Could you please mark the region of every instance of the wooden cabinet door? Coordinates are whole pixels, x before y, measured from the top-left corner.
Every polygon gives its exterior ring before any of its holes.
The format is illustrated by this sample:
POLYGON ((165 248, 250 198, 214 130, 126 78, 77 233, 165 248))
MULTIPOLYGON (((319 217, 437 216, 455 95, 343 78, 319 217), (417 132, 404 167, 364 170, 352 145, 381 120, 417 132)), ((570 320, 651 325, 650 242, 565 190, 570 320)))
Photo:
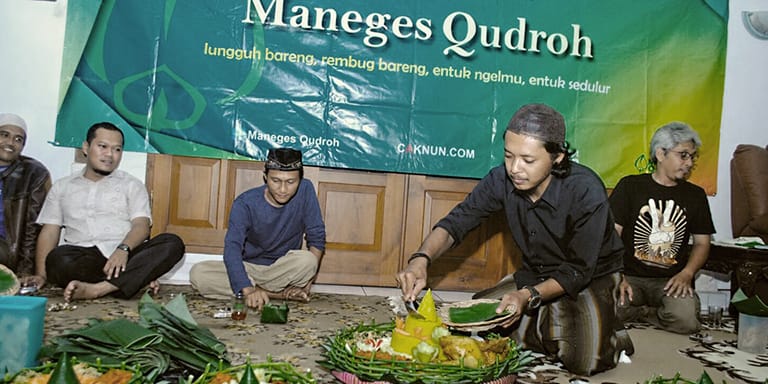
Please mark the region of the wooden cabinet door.
MULTIPOLYGON (((305 177, 312 181, 317 191, 326 227, 327 247, 318 278, 318 283, 381 286, 395 286, 394 275, 398 270, 402 253, 402 225, 405 191, 405 175, 305 167, 305 177)), ((153 235, 162 232, 174 232, 184 240, 188 253, 223 254, 223 246, 231 205, 235 197, 246 190, 263 184, 263 162, 226 160, 164 155, 149 155, 147 178, 152 197, 153 215, 153 235)))
MULTIPOLYGON (((490 217, 487 221, 468 234, 459 245, 449 250, 433 263, 429 270, 429 287, 436 289, 470 291, 477 291, 493 286, 505 275, 515 270, 514 266, 520 264, 520 253, 511 236, 504 215, 500 213, 490 217)), ((412 175, 409 180, 406 216, 405 249, 402 261, 404 266, 410 254, 416 251, 435 223, 443 217, 469 194, 476 184, 478 180, 457 179, 412 175)))
POLYGON ((395 275, 399 268, 402 251, 402 222, 404 209, 405 185, 406 176, 399 174, 327 169, 320 169, 314 181, 318 191, 319 200, 326 227, 326 253, 322 262, 318 279, 318 283, 378 286, 395 286, 395 275))
POLYGON ((152 210, 153 220, 152 235, 162 232, 171 232, 177 234, 184 240, 187 252, 196 253, 223 254, 223 245, 230 208, 235 197, 246 190, 263 184, 263 162, 227 160, 154 154, 148 156, 148 168, 147 179, 152 201, 152 210))
MULTIPOLYGON (((404 267, 408 256, 416 250, 433 225, 471 191, 477 181, 387 173, 305 167, 305 177, 312 181, 316 189, 326 227, 326 252, 320 268, 318 283, 395 287, 395 273, 404 267)), ((153 221, 152 236, 162 232, 173 232, 185 241, 187 252, 221 255, 232 202, 241 192, 263 184, 263 162, 201 158, 153 154, 148 156, 147 183, 151 194, 153 221)), ((490 286, 513 269, 512 265, 520 258, 508 232, 503 216, 494 217, 470 234, 460 246, 451 250, 434 264, 429 272, 431 288, 462 290, 479 290, 490 286)))

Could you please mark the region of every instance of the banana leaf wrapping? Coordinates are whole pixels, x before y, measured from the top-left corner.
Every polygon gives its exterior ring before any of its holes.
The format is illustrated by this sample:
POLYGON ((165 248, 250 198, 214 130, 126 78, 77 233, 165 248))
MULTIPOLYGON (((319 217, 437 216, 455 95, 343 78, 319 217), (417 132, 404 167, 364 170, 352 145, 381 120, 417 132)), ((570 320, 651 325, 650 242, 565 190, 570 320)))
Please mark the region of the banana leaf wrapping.
POLYGON ((188 309, 186 302, 183 295, 178 295, 167 304, 163 306, 155 302, 149 295, 145 294, 140 301, 139 305, 140 323, 146 327, 156 331, 163 336, 163 341, 156 347, 160 350, 173 357, 175 362, 180 363, 194 372, 202 372, 208 364, 222 360, 229 364, 225 356, 226 352, 226 345, 220 341, 216 337, 209 329, 198 326, 188 309))
POLYGON ((510 347, 507 355, 495 363, 476 368, 472 368, 462 365, 449 365, 437 363, 426 363, 393 359, 387 360, 376 359, 374 353, 369 357, 363 357, 355 354, 356 346, 351 341, 355 339, 357 335, 366 334, 381 336, 391 334, 395 326, 394 322, 375 324, 361 324, 355 327, 340 330, 324 344, 323 360, 317 362, 320 366, 329 370, 334 373, 345 372, 353 375, 360 380, 367 382, 408 383, 439 384, 448 383, 456 384, 493 382, 497 380, 517 373, 534 359, 530 351, 523 350, 513 340, 509 341, 510 347))
POLYGON ((271 303, 268 303, 263 306, 260 319, 261 323, 270 324, 268 323, 279 324, 283 324, 287 323, 288 319, 288 315, 289 309, 286 303, 284 303, 281 305, 275 305, 271 303))
POLYGON ((57 360, 65 353, 76 357, 81 361, 104 364, 138 366, 147 382, 153 382, 170 370, 187 370, 196 374, 204 371, 209 364, 222 364, 228 367, 229 361, 225 358, 226 346, 216 338, 210 330, 198 326, 189 312, 183 295, 178 295, 164 306, 156 302, 146 293, 140 300, 139 307, 140 319, 138 323, 122 318, 111 320, 101 320, 91 319, 88 326, 68 332, 54 339, 52 343, 41 348, 40 357, 44 359, 57 360))

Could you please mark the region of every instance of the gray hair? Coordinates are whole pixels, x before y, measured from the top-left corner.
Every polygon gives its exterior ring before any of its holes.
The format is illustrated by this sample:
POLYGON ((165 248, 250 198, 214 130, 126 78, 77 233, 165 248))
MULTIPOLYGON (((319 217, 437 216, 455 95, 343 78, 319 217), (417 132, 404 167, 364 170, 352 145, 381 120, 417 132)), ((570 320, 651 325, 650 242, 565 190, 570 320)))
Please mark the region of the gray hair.
POLYGON ((651 139, 649 158, 652 164, 657 164, 657 160, 655 153, 658 148, 669 150, 682 143, 692 142, 697 150, 701 147, 702 143, 698 133, 689 125, 682 122, 675 121, 666 124, 658 128, 651 139))

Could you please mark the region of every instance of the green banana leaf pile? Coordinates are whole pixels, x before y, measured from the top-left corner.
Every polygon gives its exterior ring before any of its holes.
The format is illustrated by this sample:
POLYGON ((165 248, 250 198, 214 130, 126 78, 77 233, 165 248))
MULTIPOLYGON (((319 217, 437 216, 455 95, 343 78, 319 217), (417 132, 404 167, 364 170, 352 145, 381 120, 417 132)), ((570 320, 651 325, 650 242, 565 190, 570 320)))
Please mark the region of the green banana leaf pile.
POLYGON ((52 344, 46 345, 41 349, 40 359, 59 360, 65 353, 88 363, 119 364, 138 366, 147 382, 153 382, 168 371, 187 371, 191 374, 198 374, 204 371, 209 364, 227 367, 230 364, 226 357, 226 346, 216 338, 211 331, 198 325, 189 311, 183 295, 178 295, 164 306, 155 302, 147 293, 139 301, 140 319, 138 323, 122 318, 111 320, 101 320, 91 319, 89 325, 83 328, 71 331, 53 340, 52 344))

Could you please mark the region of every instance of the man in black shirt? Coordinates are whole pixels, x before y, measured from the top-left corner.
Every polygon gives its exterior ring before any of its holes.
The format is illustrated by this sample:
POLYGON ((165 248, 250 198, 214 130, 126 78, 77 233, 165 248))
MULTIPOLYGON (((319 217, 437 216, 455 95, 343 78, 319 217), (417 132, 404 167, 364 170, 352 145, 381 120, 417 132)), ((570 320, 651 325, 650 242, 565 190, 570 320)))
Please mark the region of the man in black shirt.
POLYGON ((514 315, 501 326, 510 329, 514 338, 525 348, 557 357, 570 372, 587 376, 615 367, 622 350, 631 355, 633 351, 632 342, 616 315, 616 300, 622 267, 623 246, 614 228, 604 184, 592 170, 570 161, 573 152, 565 140, 565 124, 563 116, 551 107, 541 104, 529 104, 520 108, 511 119, 504 134, 505 164, 493 168, 464 200, 435 225, 416 253, 412 255, 406 268, 396 275, 405 299, 414 299, 427 284, 428 265, 451 247, 457 245, 465 235, 495 211, 504 210, 514 238, 522 252, 523 265, 513 276, 518 289, 508 291, 502 296, 497 312, 509 311, 514 315))
POLYGON ((695 275, 706 262, 714 227, 706 194, 702 188, 687 181, 694 166, 701 143, 699 136, 689 125, 679 122, 672 122, 657 129, 652 138, 649 155, 654 168, 653 173, 626 176, 620 180, 609 199, 616 222, 616 227, 624 243, 626 251, 624 257, 624 278, 620 286, 619 315, 624 321, 648 321, 668 331, 684 334, 695 333, 699 328, 700 300, 693 287, 695 275))

